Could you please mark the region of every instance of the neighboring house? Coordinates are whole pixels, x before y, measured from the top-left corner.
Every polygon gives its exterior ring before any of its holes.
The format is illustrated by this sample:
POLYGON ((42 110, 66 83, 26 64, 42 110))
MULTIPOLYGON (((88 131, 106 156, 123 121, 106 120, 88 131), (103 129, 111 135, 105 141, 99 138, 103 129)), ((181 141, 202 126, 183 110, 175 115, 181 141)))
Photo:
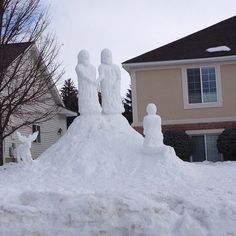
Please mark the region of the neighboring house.
MULTIPOLYGON (((77 115, 77 114, 65 108, 58 91, 54 85, 48 92, 47 96, 50 96, 50 101, 58 107, 58 111, 53 118, 49 120, 39 124, 34 124, 31 126, 20 128, 18 131, 24 135, 28 135, 36 131, 40 131, 36 141, 32 145, 31 152, 34 159, 36 158, 44 151, 53 144, 65 133, 67 128, 66 117, 73 116, 77 115)), ((17 43, 15 44, 4 45, 4 49, 2 48, 0 49, 6 51, 3 64, 4 62, 3 68, 10 68, 18 56, 19 57, 22 53, 31 53, 30 47, 36 47, 31 43, 17 43)), ((17 137, 15 132, 4 140, 4 162, 15 161, 16 159, 16 148, 20 143, 17 137)))
POLYGON ((210 160, 215 161, 222 160, 222 156, 218 153, 216 143, 219 134, 226 128, 236 128, 236 20, 236 16, 228 19, 166 45, 131 59, 123 63, 123 67, 128 71, 131 77, 133 110, 133 127, 142 133, 142 123, 143 117, 146 113, 145 109, 147 104, 152 102, 156 104, 158 108, 158 112, 162 118, 163 131, 170 130, 175 130, 184 131, 191 136, 194 144, 193 154, 190 161, 197 161, 210 160))

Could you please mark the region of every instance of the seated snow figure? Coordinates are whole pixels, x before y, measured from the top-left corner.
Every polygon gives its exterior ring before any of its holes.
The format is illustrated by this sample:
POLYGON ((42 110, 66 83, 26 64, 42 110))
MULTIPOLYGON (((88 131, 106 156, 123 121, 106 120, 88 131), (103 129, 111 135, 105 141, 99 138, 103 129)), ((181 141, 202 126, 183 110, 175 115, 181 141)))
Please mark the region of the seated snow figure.
POLYGON ((33 161, 30 150, 31 146, 31 143, 36 140, 36 139, 38 135, 38 131, 37 131, 27 137, 20 134, 20 132, 16 132, 19 140, 23 143, 19 145, 16 150, 17 154, 17 161, 18 163, 22 162, 25 163, 29 163, 33 161))
POLYGON ((78 91, 79 101, 78 99, 79 105, 79 112, 81 115, 86 114, 96 114, 101 113, 101 107, 98 100, 98 86, 99 84, 96 78, 96 68, 92 65, 90 64, 89 59, 89 53, 85 50, 81 50, 78 55, 78 63, 75 70, 76 70, 77 75, 78 79, 78 91))
POLYGON ((110 50, 106 49, 104 49, 101 53, 101 63, 98 70, 99 70, 99 78, 101 90, 102 101, 102 105, 103 113, 108 114, 120 114, 124 112, 124 108, 122 103, 122 99, 120 94, 121 86, 121 75, 120 70, 118 66, 114 64, 112 64, 112 54, 110 50))
POLYGON ((163 135, 161 129, 161 120, 160 116, 156 114, 157 110, 156 105, 152 103, 150 103, 149 105, 148 103, 146 110, 148 114, 144 117, 143 122, 143 126, 144 130, 143 133, 145 136, 144 142, 143 144, 144 152, 147 153, 155 153, 159 151, 160 149, 165 147, 163 143, 163 135))

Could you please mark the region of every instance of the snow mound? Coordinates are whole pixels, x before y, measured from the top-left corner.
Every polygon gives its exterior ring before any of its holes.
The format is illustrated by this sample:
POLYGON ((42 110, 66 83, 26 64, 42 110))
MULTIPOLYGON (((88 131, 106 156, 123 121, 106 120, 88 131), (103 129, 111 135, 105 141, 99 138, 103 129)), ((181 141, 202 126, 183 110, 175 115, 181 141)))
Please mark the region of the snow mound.
POLYGON ((213 165, 209 163, 197 164, 186 163, 177 158, 171 148, 163 147, 159 153, 148 155, 143 152, 143 137, 135 131, 122 115, 82 115, 75 120, 65 135, 36 161, 32 165, 16 164, 10 164, 0 168, 0 195, 2 199, 0 203, 0 236, 7 236, 37 235, 50 236, 56 235, 61 236, 136 236, 140 235, 151 236, 196 236, 236 235, 235 223, 236 219, 236 191, 233 187, 236 180, 236 164, 230 163, 218 163, 213 165))
POLYGON ((90 191, 97 192, 112 191, 119 188, 124 189, 124 181, 133 186, 133 180, 140 181, 144 178, 153 180, 154 176, 159 175, 159 179, 164 175, 174 176, 179 169, 177 166, 184 163, 176 157, 171 147, 163 146, 163 151, 161 148, 159 154, 155 155, 145 155, 143 152, 143 136, 136 132, 122 115, 99 115, 84 115, 77 118, 70 127, 67 133, 54 145, 45 152, 39 159, 41 166, 46 168, 53 166, 56 174, 63 176, 65 180, 72 181, 76 180, 81 191, 90 191))

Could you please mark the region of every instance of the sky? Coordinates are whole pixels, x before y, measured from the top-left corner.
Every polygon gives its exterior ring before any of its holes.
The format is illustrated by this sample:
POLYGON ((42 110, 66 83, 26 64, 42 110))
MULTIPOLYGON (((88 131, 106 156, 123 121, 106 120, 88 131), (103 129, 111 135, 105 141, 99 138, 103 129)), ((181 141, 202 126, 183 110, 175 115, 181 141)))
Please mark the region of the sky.
MULTIPOLYGON (((121 90, 123 97, 130 85, 130 78, 127 72, 122 68, 121 63, 127 60, 171 42, 197 31, 221 21, 230 17, 236 15, 236 0, 159 0, 41 0, 44 5, 50 5, 50 11, 51 19, 50 30, 56 34, 58 43, 61 47, 59 59, 62 61, 65 72, 63 79, 71 78, 77 86, 77 79, 75 71, 75 67, 77 62, 77 55, 80 50, 85 49, 90 53, 90 59, 92 64, 97 67, 100 63, 100 54, 102 49, 109 48, 113 54, 113 63, 119 65, 122 73, 121 90)), ((63 81, 59 85, 63 85, 63 81)))

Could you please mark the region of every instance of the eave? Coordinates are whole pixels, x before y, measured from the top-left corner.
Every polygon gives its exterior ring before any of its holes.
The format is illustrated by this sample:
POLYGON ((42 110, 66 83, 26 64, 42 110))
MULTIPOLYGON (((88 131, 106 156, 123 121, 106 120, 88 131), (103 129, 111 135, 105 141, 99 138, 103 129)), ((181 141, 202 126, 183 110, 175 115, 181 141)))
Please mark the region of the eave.
POLYGON ((144 69, 153 68, 164 66, 171 66, 180 65, 195 64, 221 62, 228 62, 235 61, 236 63, 236 55, 233 55, 231 56, 216 57, 202 58, 188 59, 178 60, 160 61, 147 62, 135 63, 123 63, 122 66, 127 72, 134 70, 144 69))

